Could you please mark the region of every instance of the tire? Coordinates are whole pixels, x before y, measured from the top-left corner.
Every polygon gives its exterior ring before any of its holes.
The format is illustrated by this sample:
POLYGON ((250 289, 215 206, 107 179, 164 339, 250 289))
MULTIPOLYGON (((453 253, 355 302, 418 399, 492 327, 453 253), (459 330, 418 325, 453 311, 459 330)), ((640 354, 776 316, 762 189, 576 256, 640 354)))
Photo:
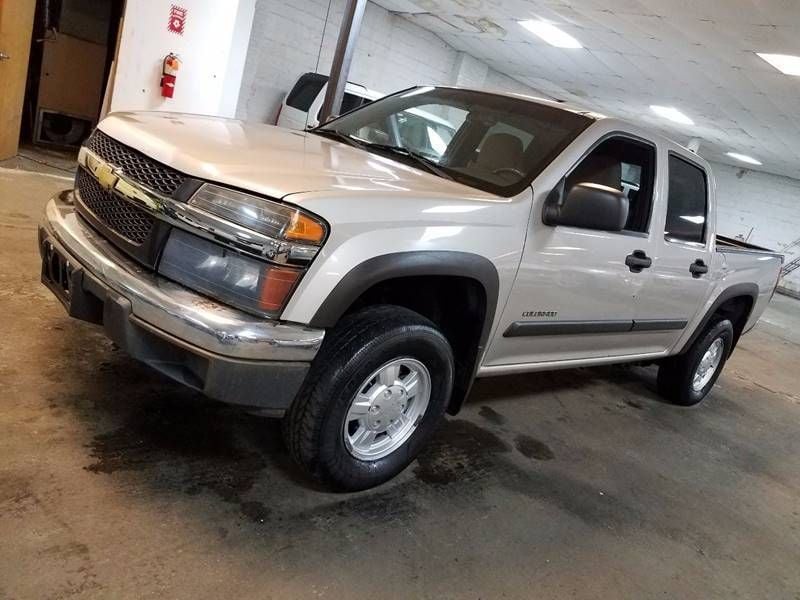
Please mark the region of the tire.
POLYGON ((302 388, 283 420, 284 439, 294 460, 313 477, 335 491, 356 491, 376 486, 394 477, 410 464, 441 422, 452 391, 454 374, 454 360, 450 344, 431 321, 412 311, 398 306, 380 305, 366 308, 343 318, 327 335, 302 388), (391 408, 395 423, 405 422, 395 439, 386 441, 387 434, 378 433, 372 445, 384 444, 384 455, 359 439, 368 439, 379 421, 391 408), (356 410, 355 398, 358 393, 362 407, 367 396, 376 398, 361 419, 353 422, 351 409, 356 410), (406 390, 403 386, 412 373, 417 373, 417 387, 406 390), (422 408, 426 381, 429 393, 423 414, 412 415, 410 411, 422 408), (391 380, 395 363, 400 364, 395 385, 387 387, 384 382, 391 380), (406 398, 408 404, 401 404, 400 394, 406 398), (405 436, 401 444, 391 449, 405 436))
POLYGON ((732 348, 734 333, 732 324, 727 318, 712 323, 685 353, 665 360, 660 364, 657 379, 659 393, 673 403, 682 406, 692 406, 701 402, 713 387, 724 367, 732 348), (705 357, 710 361, 706 366, 715 369, 705 379, 697 373, 705 357), (718 361, 706 352, 713 352, 712 345, 720 353, 718 361), (697 374, 699 381, 694 381, 697 374))

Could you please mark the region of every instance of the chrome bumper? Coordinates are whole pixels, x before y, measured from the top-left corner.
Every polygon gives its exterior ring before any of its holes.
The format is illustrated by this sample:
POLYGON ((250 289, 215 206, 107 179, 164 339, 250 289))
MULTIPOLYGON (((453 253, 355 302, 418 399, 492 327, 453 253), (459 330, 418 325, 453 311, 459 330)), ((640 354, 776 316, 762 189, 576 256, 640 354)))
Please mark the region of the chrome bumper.
POLYGON ((70 200, 71 193, 63 193, 48 202, 41 226, 42 232, 60 253, 87 272, 91 276, 130 302, 130 320, 156 334, 222 357, 240 360, 310 362, 316 354, 324 338, 324 330, 259 318, 218 303, 143 269, 122 255, 108 242, 93 231, 77 214, 70 200))

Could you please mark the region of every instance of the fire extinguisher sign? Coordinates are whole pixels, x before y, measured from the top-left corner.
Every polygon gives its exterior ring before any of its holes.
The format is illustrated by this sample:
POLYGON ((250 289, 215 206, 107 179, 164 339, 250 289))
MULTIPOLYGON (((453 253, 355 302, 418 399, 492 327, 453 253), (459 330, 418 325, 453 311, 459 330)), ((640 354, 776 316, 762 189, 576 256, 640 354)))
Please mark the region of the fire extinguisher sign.
POLYGON ((173 4, 170 9, 168 25, 168 31, 175 33, 179 35, 183 35, 185 26, 186 18, 188 10, 182 7, 173 4))

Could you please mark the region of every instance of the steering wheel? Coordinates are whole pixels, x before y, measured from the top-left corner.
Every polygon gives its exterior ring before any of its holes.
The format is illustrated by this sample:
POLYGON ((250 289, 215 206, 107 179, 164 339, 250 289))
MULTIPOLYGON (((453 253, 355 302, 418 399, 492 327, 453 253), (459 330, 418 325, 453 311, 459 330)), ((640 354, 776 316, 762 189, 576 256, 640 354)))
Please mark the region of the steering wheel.
POLYGON ((499 174, 504 172, 508 172, 520 176, 518 177, 523 177, 526 175, 518 169, 511 167, 501 167, 492 171, 493 174, 499 174))

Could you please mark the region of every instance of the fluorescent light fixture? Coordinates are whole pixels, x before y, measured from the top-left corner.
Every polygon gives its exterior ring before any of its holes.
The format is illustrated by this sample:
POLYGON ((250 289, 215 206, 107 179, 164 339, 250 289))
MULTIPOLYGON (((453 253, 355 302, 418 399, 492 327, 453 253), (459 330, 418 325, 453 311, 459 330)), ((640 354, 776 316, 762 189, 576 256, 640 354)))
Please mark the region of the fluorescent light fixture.
POLYGON ((727 152, 726 155, 739 161, 749 164, 759 166, 763 164, 762 162, 750 156, 734 152, 727 152))
POLYGON ((560 48, 578 49, 583 48, 582 44, 576 39, 552 24, 544 21, 536 20, 519 21, 520 25, 546 42, 551 45, 560 48))
POLYGON ((674 107, 668 107, 655 105, 651 105, 650 109, 657 115, 677 123, 688 125, 694 125, 694 121, 686 115, 674 107))
POLYGON ((777 54, 755 53, 761 58, 786 75, 800 76, 800 56, 777 54))

